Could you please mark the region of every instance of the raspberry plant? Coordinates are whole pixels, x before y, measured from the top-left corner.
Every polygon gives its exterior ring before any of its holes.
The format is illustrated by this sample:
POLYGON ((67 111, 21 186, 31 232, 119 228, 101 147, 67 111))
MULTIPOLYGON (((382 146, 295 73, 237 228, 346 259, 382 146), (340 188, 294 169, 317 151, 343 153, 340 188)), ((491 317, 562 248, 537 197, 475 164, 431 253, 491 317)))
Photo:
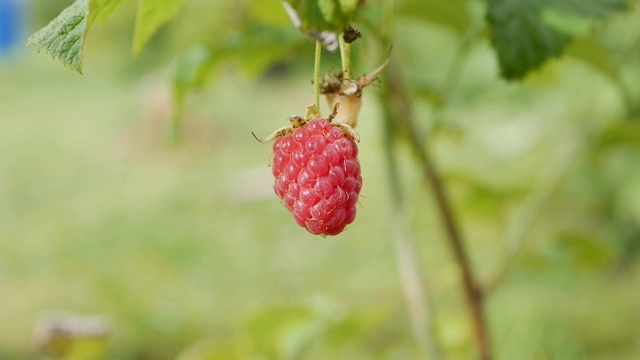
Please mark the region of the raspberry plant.
MULTIPOLYGON (((314 234, 335 235, 355 218, 355 207, 362 182, 354 129, 362 101, 362 89, 380 75, 380 86, 375 92, 383 114, 380 122, 384 129, 387 171, 391 188, 391 218, 399 218, 394 242, 398 251, 400 272, 419 355, 437 358, 442 350, 431 331, 430 314, 413 242, 402 234, 410 233, 402 219, 406 211, 404 191, 398 167, 398 142, 407 143, 424 178, 424 186, 433 196, 446 241, 450 246, 459 273, 477 353, 481 359, 495 358, 492 345, 500 347, 499 340, 490 341, 484 305, 488 296, 504 277, 522 247, 525 236, 507 226, 508 243, 501 244, 508 256, 481 282, 471 263, 465 239, 436 157, 428 144, 442 132, 455 132, 454 126, 447 123, 446 114, 455 103, 455 92, 461 81, 464 63, 478 44, 492 45, 501 79, 514 82, 540 77, 559 57, 570 57, 598 71, 619 90, 624 106, 623 118, 638 119, 640 106, 621 68, 632 57, 618 56, 607 50, 602 30, 608 19, 639 5, 637 1, 615 0, 407 0, 403 1, 383 0, 286 0, 280 12, 292 20, 285 26, 272 26, 268 15, 279 2, 245 1, 238 5, 248 14, 249 22, 236 18, 220 28, 232 28, 233 32, 211 32, 214 41, 196 45, 180 55, 173 84, 175 117, 171 127, 173 136, 179 138, 180 119, 188 94, 203 88, 225 58, 246 63, 259 74, 272 64, 316 41, 314 61, 303 58, 314 65, 315 116, 292 117, 293 126, 283 128, 272 137, 274 154, 272 171, 276 179, 274 189, 298 224, 314 234), (375 64, 386 63, 388 51, 396 42, 406 44, 414 40, 395 38, 396 19, 410 19, 454 33, 458 48, 444 74, 433 74, 421 64, 420 73, 408 71, 405 64, 395 60, 393 51, 388 67, 356 79, 352 76, 350 46, 343 36, 354 22, 362 30, 364 46, 358 50, 361 65, 367 61, 362 58, 375 57, 375 64), (343 72, 321 79, 319 66, 322 47, 330 51, 341 50, 343 72), (431 108, 435 125, 426 132, 415 106, 418 102, 431 108), (331 107, 339 106, 336 114, 324 119, 318 112, 320 94, 325 94, 331 107), (290 32, 295 27, 304 35, 290 32), (257 50, 264 56, 253 58, 257 50)), ((34 35, 28 41, 81 74, 84 43, 88 32, 94 23, 106 20, 128 0, 77 0, 48 25, 34 35)), ((139 0, 134 33, 133 53, 138 54, 156 31, 179 13, 186 0, 139 0)), ((534 194, 530 212, 535 214, 553 186, 543 183, 547 192, 541 195, 534 194)), ((638 134, 635 126, 626 124, 623 131, 607 133, 608 138, 627 139, 622 133, 638 134)), ((622 53, 635 55, 637 44, 631 43, 622 53)), ((404 52, 419 51, 421 44, 415 44, 404 52)), ((494 258, 476 262, 496 263, 494 258)), ((433 57, 445 56, 434 51, 433 57)), ((404 61, 412 57, 405 53, 404 61)))

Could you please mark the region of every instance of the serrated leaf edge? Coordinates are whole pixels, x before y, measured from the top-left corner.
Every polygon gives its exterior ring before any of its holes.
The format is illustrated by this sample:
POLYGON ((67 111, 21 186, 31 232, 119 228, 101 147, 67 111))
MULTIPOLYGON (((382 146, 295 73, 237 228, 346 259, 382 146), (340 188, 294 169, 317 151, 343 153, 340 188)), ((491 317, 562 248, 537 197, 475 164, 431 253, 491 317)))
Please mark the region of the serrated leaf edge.
POLYGON ((38 31, 29 37, 26 46, 35 45, 38 52, 44 49, 53 59, 61 62, 64 66, 81 74, 82 74, 82 65, 83 41, 88 29, 87 24, 88 10, 89 12, 88 0, 78 0, 63 10, 59 15, 38 31), (84 15, 70 15, 69 19, 78 20, 77 22, 67 21, 60 21, 69 13, 82 6, 85 8, 84 15), (77 28, 82 25, 82 34, 78 35, 74 38, 64 38, 77 28), (57 27, 64 28, 64 32, 58 32, 57 36, 52 36, 51 32, 55 32, 57 27), (71 49, 79 45, 76 55, 72 55, 71 49), (70 28, 64 24, 72 24, 70 28), (67 49, 59 49, 64 46, 67 49))

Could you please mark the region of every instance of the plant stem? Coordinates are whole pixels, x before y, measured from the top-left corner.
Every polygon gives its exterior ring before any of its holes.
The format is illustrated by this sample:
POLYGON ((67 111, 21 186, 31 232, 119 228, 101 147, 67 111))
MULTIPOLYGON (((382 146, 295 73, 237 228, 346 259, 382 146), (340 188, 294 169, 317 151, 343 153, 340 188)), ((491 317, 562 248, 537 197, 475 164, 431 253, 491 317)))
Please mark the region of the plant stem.
MULTIPOLYGON (((484 313, 484 298, 479 286, 473 275, 471 266, 448 198, 438 171, 429 154, 428 149, 420 135, 414 119, 411 107, 411 102, 405 88, 398 68, 391 62, 387 70, 387 81, 383 81, 385 92, 383 102, 390 118, 407 132, 411 148, 419 161, 423 169, 426 185, 434 195, 436 205, 445 228, 448 240, 452 248, 455 259, 461 271, 463 291, 473 325, 474 337, 481 360, 488 360, 492 359, 484 313)), ((459 78, 457 71, 461 70, 462 59, 469 47, 477 31, 473 27, 468 33, 455 58, 448 73, 444 90, 449 98, 459 78)), ((383 46, 388 46, 388 42, 392 37, 392 31, 394 23, 393 10, 395 1, 388 0, 383 2, 389 11, 387 16, 383 17, 385 31, 380 33, 379 40, 383 46)))
POLYGON ((351 46, 351 45, 345 42, 343 33, 340 33, 338 37, 339 39, 339 44, 341 56, 341 63, 342 67, 343 79, 351 79, 350 70, 351 46))
POLYGON ((473 275, 469 259, 448 197, 445 191, 439 172, 431 158, 419 134, 413 115, 409 98, 405 91, 404 85, 397 67, 392 62, 387 69, 386 93, 392 97, 389 104, 394 119, 407 133, 410 145, 423 170, 426 185, 434 195, 437 208, 444 226, 447 237, 461 272, 463 290, 473 326, 475 341, 482 360, 490 360, 491 356, 487 328, 484 316, 484 297, 473 275))
MULTIPOLYGON (((415 248, 406 224, 406 216, 403 210, 403 197, 399 171, 394 146, 393 132, 391 128, 393 124, 392 115, 385 106, 385 119, 383 132, 390 187, 391 188, 392 212, 391 222, 393 231, 398 270, 414 336, 421 358, 436 360, 441 358, 441 353, 433 336, 433 323, 428 300, 428 293, 422 277, 415 248)), ((380 95, 383 105, 390 96, 380 95)))
MULTIPOLYGON (((395 118, 390 105, 392 94, 382 91, 379 96, 384 110, 384 127, 383 131, 388 172, 391 191, 393 217, 391 222, 393 226, 394 244, 399 275, 415 341, 421 357, 433 360, 438 360, 442 358, 438 343, 434 337, 434 326, 427 288, 421 274, 416 250, 407 225, 399 170, 396 154, 394 150, 395 135, 393 130, 395 118)), ((374 37, 385 47, 389 46, 394 26, 395 5, 393 0, 383 0, 382 5, 383 14, 385 14, 379 27, 371 26, 372 30, 375 31, 374 37)), ((343 78, 350 78, 350 44, 346 44, 341 33, 339 38, 342 60, 343 78)))
POLYGON ((314 90, 314 97, 315 95, 314 101, 316 106, 319 112, 320 106, 320 70, 321 56, 322 46, 321 42, 317 39, 315 46, 314 72, 313 76, 314 90))

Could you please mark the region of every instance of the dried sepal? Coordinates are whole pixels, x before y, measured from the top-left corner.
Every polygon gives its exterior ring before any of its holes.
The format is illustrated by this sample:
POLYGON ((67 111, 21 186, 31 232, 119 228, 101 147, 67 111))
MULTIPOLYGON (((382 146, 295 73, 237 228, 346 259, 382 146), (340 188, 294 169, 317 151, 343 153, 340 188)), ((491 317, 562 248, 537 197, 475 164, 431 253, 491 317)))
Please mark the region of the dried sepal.
POLYGON ((338 74, 337 76, 329 74, 324 78, 321 87, 321 91, 325 96, 330 107, 334 107, 340 102, 341 108, 335 117, 334 123, 344 124, 354 128, 357 126, 358 115, 361 107, 362 97, 362 90, 376 80, 379 73, 387 66, 389 59, 387 59, 381 66, 356 80, 356 79, 345 78, 343 73, 338 74))
POLYGON ((305 116, 303 117, 307 120, 314 118, 321 117, 320 111, 317 105, 315 104, 311 104, 306 107, 305 116))
MULTIPOLYGON (((294 130, 307 125, 308 121, 314 118, 322 118, 318 108, 314 103, 307 106, 304 117, 295 115, 290 116, 288 120, 290 124, 289 126, 281 127, 268 136, 260 140, 252 131, 252 134, 256 140, 262 143, 268 143, 293 132, 294 130)), ((334 103, 332 112, 326 120, 334 126, 340 128, 345 135, 358 143, 360 139, 359 135, 350 125, 339 122, 333 122, 333 120, 339 116, 338 109, 341 103, 334 103)))
POLYGON ((344 29, 343 33, 343 37, 344 41, 348 44, 352 43, 363 36, 355 24, 350 24, 344 29))
POLYGON ((294 127, 290 126, 286 126, 276 130, 271 134, 263 139, 259 139, 252 131, 252 134, 255 139, 262 143, 267 143, 273 141, 278 138, 286 135, 292 132, 294 127))
POLYGON ((346 124, 337 123, 335 124, 331 124, 341 129, 345 135, 346 136, 357 142, 361 141, 358 132, 350 126, 346 124))

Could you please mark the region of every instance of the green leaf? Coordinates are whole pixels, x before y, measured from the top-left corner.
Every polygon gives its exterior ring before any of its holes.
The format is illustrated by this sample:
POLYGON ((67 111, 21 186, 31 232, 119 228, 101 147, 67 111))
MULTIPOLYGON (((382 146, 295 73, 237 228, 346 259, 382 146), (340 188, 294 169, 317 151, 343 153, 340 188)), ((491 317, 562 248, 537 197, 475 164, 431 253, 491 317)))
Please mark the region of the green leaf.
POLYGON ((551 8, 549 8, 542 11, 542 20, 548 27, 570 36, 571 37, 576 37, 583 36, 590 31, 592 24, 592 20, 578 16, 570 15, 551 8))
POLYGON ((616 73, 612 59, 609 52, 603 47, 602 43, 598 40, 594 34, 590 34, 576 39, 567 50, 568 55, 583 62, 612 79, 615 79, 616 73))
POLYGON ((210 73, 217 61, 217 57, 214 57, 212 49, 203 45, 199 45, 187 50, 179 59, 174 80, 174 90, 177 97, 177 102, 181 103, 188 91, 202 89, 210 73))
POLYGON ((626 121, 621 121, 612 123, 603 130, 597 140, 597 149, 601 152, 614 149, 621 147, 625 147, 633 149, 640 150, 640 121, 628 120, 626 121))
POLYGON ((351 21, 354 16, 359 4, 359 0, 286 0, 297 13, 301 22, 300 30, 307 31, 324 31, 341 32, 351 21))
POLYGON ((180 142, 180 127, 182 120, 185 104, 185 99, 190 92, 202 89, 209 78, 211 73, 218 63, 220 58, 211 48, 203 45, 198 45, 187 50, 178 60, 173 83, 173 93, 174 109, 168 134, 171 141, 176 144, 180 142))
POLYGON ((628 9, 628 5, 627 0, 550 0, 546 0, 548 5, 553 7, 560 11, 579 16, 594 18, 601 18, 614 11, 623 11, 628 9))
POLYGON ((489 7, 487 17, 491 27, 491 42, 496 50, 502 75, 507 79, 520 79, 529 71, 537 68, 550 58, 559 56, 564 52, 573 37, 563 28, 558 29, 559 19, 557 13, 565 15, 567 19, 574 19, 573 23, 579 28, 581 23, 575 21, 575 17, 596 18, 602 18, 611 12, 627 9, 626 0, 488 0, 489 7))
POLYGON ((189 93, 200 90, 205 86, 221 63, 225 61, 232 61, 242 69, 248 75, 256 77, 260 76, 272 65, 293 56, 297 53, 296 46, 300 45, 302 40, 293 27, 280 28, 252 21, 245 24, 242 32, 233 33, 218 45, 213 47, 202 45, 195 46, 186 51, 178 60, 173 85, 174 111, 173 115, 172 126, 169 130, 170 137, 174 142, 178 142, 180 138, 180 128, 185 105, 185 100, 189 93))
POLYGON ((609 265, 615 260, 616 255, 614 249, 608 244, 592 234, 576 232, 566 232, 558 235, 554 249, 554 254, 557 259, 563 262, 568 262, 572 265, 582 269, 600 269, 609 265))
POLYGON ((27 45, 35 44, 38 50, 43 49, 55 59, 60 61, 66 66, 82 74, 82 57, 85 37, 92 24, 95 20, 103 21, 113 14, 120 5, 129 0, 78 0, 61 12, 59 16, 54 19, 46 26, 31 36, 28 40, 27 45))
POLYGON ((491 41, 497 52, 499 63, 503 77, 507 79, 516 79, 521 78, 530 70, 537 68, 550 57, 559 56, 570 41, 569 37, 549 27, 541 20, 539 2, 535 0, 489 0, 488 20, 491 26, 491 41))
POLYGON ((251 20, 275 26, 284 27, 291 27, 291 22, 285 10, 280 6, 274 6, 274 2, 277 5, 277 1, 266 1, 244 0, 245 11, 247 11, 251 20))
POLYGON ((27 45, 35 44, 38 50, 43 49, 55 59, 61 61, 64 65, 77 72, 82 74, 82 54, 85 36, 87 28, 88 0, 78 0, 61 12, 59 16, 54 19, 46 26, 31 36, 28 40, 27 45))
POLYGON ((448 28, 453 31, 460 34, 464 33, 470 25, 471 21, 467 8, 467 0, 407 0, 399 3, 398 13, 401 15, 422 20, 448 28))
POLYGON ((140 0, 137 13, 134 33, 133 48, 133 54, 137 55, 148 41, 159 28, 176 16, 184 4, 185 0, 140 0))
POLYGON ((89 5, 89 12, 90 16, 89 23, 90 25, 94 23, 94 21, 103 22, 113 15, 118 8, 122 5, 132 0, 90 0, 89 5))
POLYGON ((257 77, 261 75, 271 66, 279 61, 294 57, 298 51, 296 51, 296 46, 301 44, 302 39, 298 35, 296 30, 291 27, 283 28, 274 27, 256 22, 249 22, 241 33, 231 39, 227 44, 227 48, 233 52, 232 56, 235 63, 239 65, 244 72, 250 76, 257 77))

